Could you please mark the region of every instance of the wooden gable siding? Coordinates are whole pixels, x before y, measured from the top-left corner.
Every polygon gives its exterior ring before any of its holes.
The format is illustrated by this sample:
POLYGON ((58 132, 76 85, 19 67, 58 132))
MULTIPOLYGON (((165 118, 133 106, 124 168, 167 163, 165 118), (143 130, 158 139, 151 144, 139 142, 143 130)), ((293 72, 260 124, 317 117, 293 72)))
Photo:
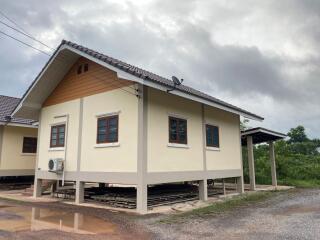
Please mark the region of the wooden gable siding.
POLYGON ((81 57, 71 68, 47 99, 43 102, 43 107, 49 106, 83 97, 92 95, 108 91, 127 86, 135 84, 133 82, 124 80, 119 80, 115 72, 101 66, 100 65, 85 58, 81 57), (87 63, 88 65, 88 71, 86 72, 83 71, 83 65, 87 63), (77 73, 78 67, 82 64, 82 73, 80 74, 77 73))

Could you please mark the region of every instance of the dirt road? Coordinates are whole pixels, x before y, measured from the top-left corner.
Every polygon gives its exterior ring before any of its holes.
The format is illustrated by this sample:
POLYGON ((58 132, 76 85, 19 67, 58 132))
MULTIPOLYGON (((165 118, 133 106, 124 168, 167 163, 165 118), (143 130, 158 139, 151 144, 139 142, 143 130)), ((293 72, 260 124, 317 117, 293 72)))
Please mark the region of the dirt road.
POLYGON ((220 239, 258 239, 256 240, 285 239, 291 240, 298 239, 315 240, 320 238, 320 189, 297 189, 280 194, 268 200, 244 207, 235 209, 227 213, 213 216, 199 217, 189 219, 181 223, 169 223, 158 224, 160 217, 155 217, 148 220, 148 226, 150 230, 156 234, 156 239, 220 239))

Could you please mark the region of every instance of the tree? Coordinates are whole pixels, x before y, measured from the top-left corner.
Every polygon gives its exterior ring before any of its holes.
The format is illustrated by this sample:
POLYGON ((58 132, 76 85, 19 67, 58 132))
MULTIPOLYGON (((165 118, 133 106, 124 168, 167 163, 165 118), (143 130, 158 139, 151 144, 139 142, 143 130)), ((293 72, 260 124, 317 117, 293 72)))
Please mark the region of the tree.
POLYGON ((288 142, 289 143, 300 143, 309 141, 305 132, 305 128, 302 126, 300 125, 295 128, 291 128, 288 134, 288 135, 290 138, 288 142))
POLYGON ((249 119, 245 119, 242 121, 240 121, 240 130, 243 131, 248 129, 249 128, 248 123, 249 123, 249 119))

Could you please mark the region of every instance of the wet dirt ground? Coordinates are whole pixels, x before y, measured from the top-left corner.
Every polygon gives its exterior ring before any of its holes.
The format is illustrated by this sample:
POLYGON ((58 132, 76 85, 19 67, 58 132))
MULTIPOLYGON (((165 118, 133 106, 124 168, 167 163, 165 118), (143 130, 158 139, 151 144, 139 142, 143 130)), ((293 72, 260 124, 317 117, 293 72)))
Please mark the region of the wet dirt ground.
POLYGON ((284 239, 320 239, 320 189, 297 189, 278 193, 269 199, 264 201, 236 208, 231 211, 222 214, 203 217, 190 217, 181 222, 169 223, 160 223, 159 220, 167 218, 165 214, 158 214, 141 216, 102 209, 83 207, 59 203, 24 203, 4 200, 0 200, 0 240, 7 239, 44 239, 48 240, 55 239, 75 239, 79 240, 104 239, 177 239, 255 239, 259 240, 284 239))
POLYGON ((275 239, 279 240, 286 239, 291 240, 298 239, 307 240, 320 239, 320 189, 295 189, 278 194, 267 200, 243 207, 239 207, 227 213, 217 215, 202 217, 193 217, 177 223, 158 223, 163 217, 157 216, 142 220, 155 235, 155 239, 217 239, 229 239, 227 240, 240 239, 268 240, 275 239))
POLYGON ((133 220, 134 216, 127 214, 82 207, 68 206, 64 204, 54 203, 18 203, 4 200, 0 200, 0 240, 7 239, 44 239, 48 240, 53 239, 75 239, 80 240, 84 239, 88 240, 95 239, 151 239, 151 235, 135 224, 133 220))

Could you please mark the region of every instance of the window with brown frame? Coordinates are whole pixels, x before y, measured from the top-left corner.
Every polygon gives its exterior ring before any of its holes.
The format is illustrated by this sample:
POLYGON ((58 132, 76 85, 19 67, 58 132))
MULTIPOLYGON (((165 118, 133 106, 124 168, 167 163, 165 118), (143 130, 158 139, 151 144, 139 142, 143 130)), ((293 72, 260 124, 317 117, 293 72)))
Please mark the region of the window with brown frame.
POLYGON ((187 120, 174 117, 169 117, 169 143, 187 144, 187 120))
POLYGON ((23 140, 23 144, 22 153, 36 153, 37 149, 37 138, 35 137, 24 137, 23 140))
POLYGON ((52 148, 57 147, 64 147, 65 143, 65 124, 60 124, 62 125, 56 125, 51 127, 50 147, 52 148))
POLYGON ((98 118, 97 123, 97 144, 106 143, 111 143, 118 142, 118 123, 119 119, 118 115, 115 115, 111 116, 98 118))
POLYGON ((206 146, 211 147, 219 148, 220 147, 219 132, 219 127, 212 125, 206 124, 206 146))

